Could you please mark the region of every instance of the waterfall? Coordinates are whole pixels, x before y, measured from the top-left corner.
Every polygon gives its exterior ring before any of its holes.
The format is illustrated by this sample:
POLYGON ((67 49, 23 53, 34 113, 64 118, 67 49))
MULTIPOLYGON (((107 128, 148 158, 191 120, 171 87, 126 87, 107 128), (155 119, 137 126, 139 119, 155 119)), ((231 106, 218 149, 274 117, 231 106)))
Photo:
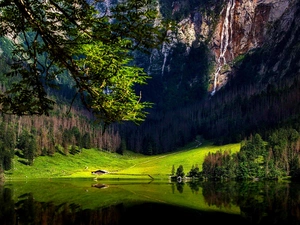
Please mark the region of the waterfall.
POLYGON ((164 75, 164 71, 167 58, 168 54, 168 50, 166 45, 167 44, 163 43, 162 48, 163 59, 163 63, 161 71, 161 75, 163 76, 164 75))
POLYGON ((233 12, 235 5, 235 0, 230 0, 227 5, 226 9, 226 13, 223 24, 221 32, 220 43, 220 54, 216 62, 217 62, 217 66, 216 70, 214 74, 214 83, 213 90, 211 94, 212 95, 214 95, 217 89, 217 85, 219 74, 223 66, 227 64, 225 54, 227 51, 228 45, 232 38, 232 22, 233 12))
MULTIPOLYGON (((161 53, 163 56, 163 61, 161 69, 161 76, 165 75, 164 74, 165 69, 167 60, 167 58, 169 55, 171 50, 174 46, 171 40, 168 44, 168 42, 163 42, 161 49, 161 53)), ((167 33, 168 38, 171 38, 170 41, 172 38, 172 31, 168 30, 167 33)))

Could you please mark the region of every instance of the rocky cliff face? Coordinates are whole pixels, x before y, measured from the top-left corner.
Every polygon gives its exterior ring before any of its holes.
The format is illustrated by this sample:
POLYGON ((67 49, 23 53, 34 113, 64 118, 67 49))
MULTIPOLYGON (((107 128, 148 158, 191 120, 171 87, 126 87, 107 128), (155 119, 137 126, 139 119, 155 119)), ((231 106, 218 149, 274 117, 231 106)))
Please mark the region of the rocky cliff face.
MULTIPOLYGON (((228 76, 235 61, 241 56, 260 47, 270 40, 270 36, 274 37, 274 33, 279 33, 279 27, 274 28, 275 24, 279 22, 281 29, 288 29, 295 8, 296 0, 291 0, 227 0, 222 2, 218 1, 205 8, 201 8, 201 5, 190 13, 188 17, 179 22, 180 29, 176 40, 185 44, 187 48, 196 47, 200 43, 207 43, 213 57, 214 64, 214 68, 210 73, 210 84, 208 90, 212 95, 227 83, 228 76), (222 10, 220 12, 216 11, 219 4, 222 10)), ((178 11, 180 7, 184 5, 174 1, 173 8, 178 11)))
POLYGON ((212 39, 210 42, 211 49, 215 55, 216 63, 216 71, 214 74, 214 83, 213 87, 214 91, 225 85, 227 79, 227 75, 233 62, 237 57, 246 53, 252 50, 261 47, 269 38, 270 34, 270 27, 278 20, 284 20, 288 19, 282 15, 290 8, 292 8, 295 1, 287 0, 260 0, 248 1, 244 0, 240 1, 234 0, 230 0, 224 7, 217 25, 212 39))

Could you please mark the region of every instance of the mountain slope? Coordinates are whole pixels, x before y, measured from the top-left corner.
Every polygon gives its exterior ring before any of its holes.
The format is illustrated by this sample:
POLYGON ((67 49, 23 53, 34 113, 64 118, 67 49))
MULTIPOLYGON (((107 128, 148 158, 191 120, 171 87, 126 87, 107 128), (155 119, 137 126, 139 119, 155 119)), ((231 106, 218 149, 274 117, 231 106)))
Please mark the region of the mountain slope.
POLYGON ((123 155, 101 151, 94 149, 83 149, 80 154, 65 156, 57 153, 53 156, 40 157, 36 159, 34 165, 29 167, 20 162, 21 158, 16 157, 14 160, 14 168, 6 173, 6 179, 9 180, 40 178, 67 178, 71 177, 76 178, 100 178, 141 179, 152 179, 147 175, 149 174, 156 179, 162 179, 167 180, 172 170, 173 165, 176 170, 181 164, 184 168, 185 173, 188 173, 191 168, 197 165, 201 168, 205 157, 209 152, 214 153, 219 150, 230 150, 234 153, 239 151, 240 145, 239 143, 221 146, 214 146, 209 143, 206 143, 196 148, 192 148, 186 147, 175 153, 164 154, 157 156, 147 156, 126 151, 123 155), (91 174, 91 172, 99 169, 108 171, 110 173, 99 176, 91 174))
MULTIPOLYGON (((176 146, 181 146, 192 140, 203 137, 209 139, 213 139, 218 143, 226 143, 234 141, 239 141, 256 132, 261 133, 264 138, 274 129, 281 127, 292 127, 299 130, 300 95, 299 90, 299 67, 300 63, 299 34, 299 2, 292 0, 239 1, 232 0, 201 3, 179 22, 181 38, 177 38, 173 45, 167 51, 162 47, 162 52, 164 73, 159 75, 153 73, 152 76, 159 76, 164 82, 161 88, 159 105, 166 106, 166 110, 159 108, 152 111, 147 121, 139 127, 129 126, 124 131, 130 149, 149 154, 154 154, 158 152, 172 151, 176 146), (190 90, 205 77, 209 79, 204 94, 198 86, 196 95, 184 95, 190 101, 182 101, 178 95, 184 93, 183 84, 186 83, 190 90), (204 62, 206 70, 198 66, 198 74, 193 73, 193 64, 197 65, 204 62), (176 107, 168 111, 169 106, 168 101, 172 101, 176 107), (199 49, 198 58, 190 57, 199 49), (177 51, 179 44, 182 49, 181 53, 177 51), (183 79, 185 74, 189 75, 189 79, 183 79), (168 95, 171 91, 178 94, 168 95), (181 59, 172 64, 176 58, 181 59), (188 64, 182 59, 188 59, 188 64), (204 53, 201 49, 206 49, 204 53)), ((188 1, 173 3, 173 16, 181 12, 183 17, 188 1)))

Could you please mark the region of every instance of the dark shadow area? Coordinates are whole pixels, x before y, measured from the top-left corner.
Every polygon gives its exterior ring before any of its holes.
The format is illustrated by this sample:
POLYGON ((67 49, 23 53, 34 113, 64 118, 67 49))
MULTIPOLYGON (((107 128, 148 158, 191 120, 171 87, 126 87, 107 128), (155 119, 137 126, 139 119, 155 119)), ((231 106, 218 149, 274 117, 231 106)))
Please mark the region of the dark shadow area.
POLYGON ((142 225, 165 224, 179 225, 188 224, 203 224, 218 225, 222 224, 241 225, 241 224, 245 225, 249 224, 246 219, 239 215, 228 214, 224 213, 216 212, 206 212, 188 208, 183 208, 183 207, 164 204, 154 203, 143 203, 145 204, 138 205, 128 208, 124 214, 124 218, 121 222, 122 225, 129 224, 133 225, 137 225, 144 224, 142 225))
POLYGON ((27 160, 20 159, 17 161, 25 165, 29 165, 29 164, 27 160))

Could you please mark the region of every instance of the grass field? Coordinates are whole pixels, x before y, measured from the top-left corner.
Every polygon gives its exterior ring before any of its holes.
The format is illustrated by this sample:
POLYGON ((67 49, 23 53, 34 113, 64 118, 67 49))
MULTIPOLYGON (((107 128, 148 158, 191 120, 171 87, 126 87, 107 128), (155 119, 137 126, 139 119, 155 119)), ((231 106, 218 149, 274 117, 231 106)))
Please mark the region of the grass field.
POLYGON ((151 179, 150 177, 157 179, 168 179, 174 165, 175 169, 182 165, 185 173, 189 172, 193 165, 198 165, 201 171, 204 158, 209 152, 215 152, 219 150, 231 150, 232 153, 239 151, 240 147, 240 143, 230 144, 222 146, 215 146, 209 143, 206 143, 196 149, 189 146, 179 149, 175 152, 151 156, 147 156, 127 151, 122 155, 102 151, 95 149, 84 149, 79 153, 75 155, 69 155, 67 156, 57 153, 53 156, 40 156, 34 160, 33 166, 25 165, 20 158, 16 156, 13 160, 13 168, 5 174, 7 180, 18 180, 40 178, 86 178, 109 179, 151 179), (91 172, 100 169, 108 171, 109 173, 102 175, 92 175, 91 172))

